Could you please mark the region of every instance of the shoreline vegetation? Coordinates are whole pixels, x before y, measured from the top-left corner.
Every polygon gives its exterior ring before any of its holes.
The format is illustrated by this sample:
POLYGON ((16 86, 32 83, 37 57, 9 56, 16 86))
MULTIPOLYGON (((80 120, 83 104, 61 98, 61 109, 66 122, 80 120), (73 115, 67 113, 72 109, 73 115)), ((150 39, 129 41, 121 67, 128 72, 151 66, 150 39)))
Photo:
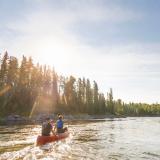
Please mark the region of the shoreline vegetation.
POLYGON ((155 104, 139 103, 126 103, 119 99, 115 100, 113 96, 113 92, 111 88, 109 92, 103 93, 99 92, 99 88, 96 81, 91 82, 88 78, 76 78, 72 75, 67 77, 60 75, 52 68, 46 65, 34 64, 32 58, 23 56, 21 61, 15 57, 9 56, 7 52, 0 56, 0 123, 7 121, 23 121, 27 123, 33 120, 37 121, 32 117, 38 117, 38 115, 49 115, 54 114, 61 113, 73 119, 78 119, 78 117, 82 119, 95 119, 99 117, 110 118, 125 117, 129 117, 160 116, 160 104, 156 103, 155 104), (10 120, 6 118, 10 116, 10 120))
MULTIPOLYGON (((10 115, 6 117, 1 118, 0 120, 0 124, 29 124, 40 124, 44 121, 45 121, 46 116, 47 117, 49 117, 55 121, 57 120, 57 115, 53 114, 52 115, 46 114, 39 114, 41 115, 37 115, 31 118, 30 117, 26 117, 18 115, 10 115)), ((122 117, 109 114, 103 115, 95 115, 81 114, 78 114, 74 115, 64 115, 64 121, 83 121, 96 120, 110 118, 122 118, 122 117)), ((125 118, 124 116, 123 118, 125 118)))
MULTIPOLYGON (((35 125, 42 124, 42 122, 44 122, 46 117, 49 117, 55 121, 58 119, 56 119, 57 115, 53 114, 54 115, 43 114, 39 114, 41 115, 37 115, 31 118, 18 115, 10 115, 6 117, 0 118, 0 125, 35 125)), ((160 117, 159 115, 155 115, 149 116, 146 115, 142 116, 133 116, 115 115, 111 114, 99 115, 95 115, 81 114, 78 114, 74 115, 64 115, 64 121, 68 122, 66 123, 71 123, 79 121, 92 121, 90 122, 107 120, 112 120, 116 118, 120 118, 137 117, 160 117)))

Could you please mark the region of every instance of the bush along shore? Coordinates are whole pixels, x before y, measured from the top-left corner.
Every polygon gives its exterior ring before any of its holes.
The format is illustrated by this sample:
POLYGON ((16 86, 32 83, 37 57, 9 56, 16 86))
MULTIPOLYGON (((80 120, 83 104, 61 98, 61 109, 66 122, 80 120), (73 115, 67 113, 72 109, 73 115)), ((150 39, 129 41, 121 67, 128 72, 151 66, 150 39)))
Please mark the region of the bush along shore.
MULTIPOLYGON (((57 120, 57 114, 42 114, 36 115, 32 117, 26 117, 18 115, 15 115, 13 114, 6 117, 0 118, 0 125, 29 125, 42 124, 45 120, 45 119, 49 117, 55 121, 57 120)), ((136 117, 141 117, 139 116, 129 116, 119 115, 115 115, 108 113, 110 114, 101 115, 97 115, 79 114, 70 114, 64 115, 64 121, 74 122, 79 121, 93 121, 102 120, 118 118, 136 117)), ((159 117, 159 115, 155 115, 153 116, 140 116, 143 117, 159 117)))
MULTIPOLYGON (((37 124, 42 124, 45 120, 48 116, 49 117, 55 121, 57 120, 57 114, 41 114, 28 118, 30 117, 19 116, 21 115, 17 115, 11 114, 13 115, 10 115, 6 117, 1 118, 0 121, 0 125, 12 125, 14 124, 19 125, 23 124, 24 126, 24 124, 28 125, 37 124)), ((64 121, 71 121, 69 122, 74 121, 72 122, 77 121, 83 121, 100 120, 114 118, 125 118, 124 116, 112 115, 113 114, 97 115, 80 114, 75 114, 77 115, 64 115, 64 121)))
POLYGON ((96 81, 91 81, 87 78, 84 77, 80 78, 75 77, 72 75, 67 77, 60 75, 53 69, 49 66, 37 64, 33 63, 32 57, 26 58, 28 57, 23 56, 21 61, 5 52, 1 57, 0 62, 0 117, 6 117, 11 116, 8 118, 1 118, 0 122, 6 121, 13 122, 11 121, 24 122, 33 121, 32 118, 26 118, 29 117, 34 117, 34 115, 55 113, 62 113, 65 115, 74 115, 76 120, 76 116, 83 115, 90 115, 90 117, 102 116, 111 116, 115 117, 132 116, 160 116, 160 104, 156 103, 155 104, 137 103, 126 103, 119 99, 115 100, 113 96, 113 90, 109 88, 109 91, 105 93, 100 92, 98 85, 96 81))

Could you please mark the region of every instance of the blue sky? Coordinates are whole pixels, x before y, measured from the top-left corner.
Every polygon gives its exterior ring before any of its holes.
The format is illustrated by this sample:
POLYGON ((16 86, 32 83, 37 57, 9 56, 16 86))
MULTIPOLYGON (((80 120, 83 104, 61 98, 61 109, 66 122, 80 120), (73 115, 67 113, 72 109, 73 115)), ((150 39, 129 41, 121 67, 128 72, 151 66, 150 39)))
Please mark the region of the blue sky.
POLYGON ((160 102, 160 28, 160 23, 159 19, 160 15, 160 1, 154 0, 68 0, 16 0, 12 1, 8 0, 0 0, 0 53, 4 53, 7 49, 10 55, 21 57, 23 54, 27 56, 32 56, 35 62, 46 63, 56 68, 57 72, 67 75, 73 74, 77 77, 85 77, 98 82, 99 86, 99 90, 105 93, 112 87, 115 99, 120 98, 127 102, 133 101, 138 102, 148 102, 146 103, 160 102))

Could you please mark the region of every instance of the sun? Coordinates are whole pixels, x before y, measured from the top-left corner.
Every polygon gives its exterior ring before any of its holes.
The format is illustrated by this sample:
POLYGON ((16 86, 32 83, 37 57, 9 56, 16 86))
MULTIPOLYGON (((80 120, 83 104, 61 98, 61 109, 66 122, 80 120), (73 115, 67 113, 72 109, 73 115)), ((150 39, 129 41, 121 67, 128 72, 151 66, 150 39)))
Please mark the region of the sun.
POLYGON ((72 59, 72 54, 65 45, 56 44, 51 42, 47 42, 47 43, 39 45, 39 47, 37 53, 39 54, 34 55, 35 59, 41 64, 45 64, 55 68, 61 71, 65 70, 65 69, 68 65, 69 64, 71 63, 72 59))

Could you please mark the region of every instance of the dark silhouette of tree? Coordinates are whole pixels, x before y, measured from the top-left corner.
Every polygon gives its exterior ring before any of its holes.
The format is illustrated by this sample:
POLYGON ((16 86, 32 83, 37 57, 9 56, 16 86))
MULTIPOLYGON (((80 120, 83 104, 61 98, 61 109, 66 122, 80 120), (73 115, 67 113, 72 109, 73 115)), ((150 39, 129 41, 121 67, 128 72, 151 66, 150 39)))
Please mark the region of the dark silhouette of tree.
POLYGON ((98 86, 96 82, 94 80, 93 85, 93 100, 94 108, 94 112, 95 114, 100 112, 99 109, 100 109, 99 106, 99 99, 98 86))
POLYGON ((88 112, 92 114, 94 109, 93 108, 93 93, 91 87, 90 81, 91 80, 87 79, 86 86, 86 97, 85 95, 86 99, 85 98, 86 102, 85 100, 86 107, 85 109, 84 112, 88 112))
POLYGON ((7 77, 8 67, 8 55, 7 51, 6 51, 2 59, 1 65, 0 76, 0 86, 6 85, 7 81, 7 77))
POLYGON ((115 105, 114 107, 113 95, 112 88, 111 88, 109 93, 107 93, 107 98, 106 102, 108 111, 113 114, 115 113, 115 108, 114 110, 115 105))
POLYGON ((52 76, 52 94, 54 105, 53 103, 54 107, 58 105, 59 96, 58 93, 58 76, 55 71, 53 67, 52 76))
POLYGON ((9 63, 7 77, 7 84, 9 84, 15 87, 17 86, 18 82, 18 61, 16 57, 10 57, 9 59, 9 63))

